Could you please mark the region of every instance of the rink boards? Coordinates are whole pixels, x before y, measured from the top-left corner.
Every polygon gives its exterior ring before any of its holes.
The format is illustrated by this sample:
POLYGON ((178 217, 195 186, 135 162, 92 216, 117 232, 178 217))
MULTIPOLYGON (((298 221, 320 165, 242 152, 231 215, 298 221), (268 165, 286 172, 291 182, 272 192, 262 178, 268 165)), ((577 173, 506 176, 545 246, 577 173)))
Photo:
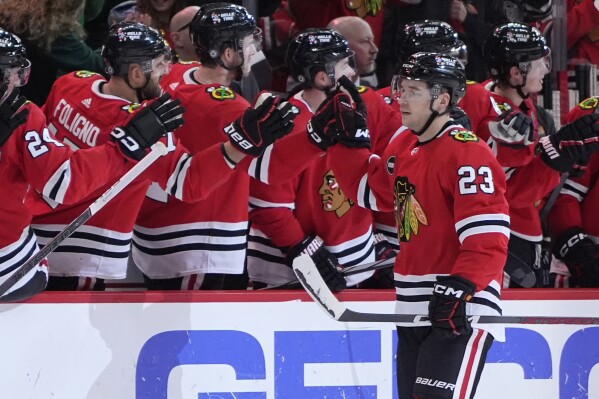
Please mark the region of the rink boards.
MULTIPOLYGON (((134 292, 130 293, 45 293, 24 304, 1 305, 0 350, 3 359, 0 374, 3 398, 118 399, 322 399, 398 398, 394 391, 395 369, 394 359, 395 327, 387 324, 343 324, 330 319, 303 292, 161 293, 134 292)), ((555 398, 599 398, 599 330, 598 326, 545 325, 506 325, 506 342, 496 342, 491 350, 477 396, 484 399, 555 398)), ((546 316, 599 316, 599 292, 578 290, 525 290, 505 293, 504 314, 546 316)), ((375 312, 393 312, 392 292, 345 292, 339 296, 357 310, 375 312)))

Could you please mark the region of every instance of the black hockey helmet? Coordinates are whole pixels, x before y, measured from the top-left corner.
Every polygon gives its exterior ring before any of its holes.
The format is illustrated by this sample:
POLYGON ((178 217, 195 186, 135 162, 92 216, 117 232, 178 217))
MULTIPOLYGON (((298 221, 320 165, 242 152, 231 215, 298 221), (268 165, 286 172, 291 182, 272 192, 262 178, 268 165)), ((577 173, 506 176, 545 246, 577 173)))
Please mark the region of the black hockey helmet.
POLYGON ((111 27, 107 36, 104 41, 101 52, 106 64, 106 72, 110 75, 114 75, 123 77, 127 77, 128 73, 128 66, 131 64, 137 64, 141 65, 145 73, 152 73, 152 60, 162 55, 167 55, 170 60, 170 48, 161 35, 157 30, 140 23, 132 22, 121 22, 111 27))
POLYGON ((460 98, 465 94, 466 88, 466 82, 465 69, 462 63, 457 59, 448 55, 436 53, 416 53, 408 58, 408 60, 402 65, 399 76, 402 79, 423 81, 430 84, 433 100, 441 93, 440 88, 446 88, 451 96, 451 106, 456 106, 460 98))
POLYGON ((434 20, 424 20, 407 24, 398 33, 396 52, 399 59, 403 61, 407 60, 410 56, 418 52, 444 53, 459 59, 464 65, 467 61, 467 52, 466 45, 459 39, 456 31, 446 22, 434 20))
POLYGON ((15 35, 0 28, 0 69, 2 73, 4 83, 13 83, 15 87, 19 87, 25 85, 29 79, 31 63, 26 57, 26 50, 20 39, 15 35))
POLYGON ((286 54, 286 62, 291 74, 295 80, 307 87, 312 86, 316 73, 323 70, 334 82, 335 78, 335 62, 354 55, 346 39, 338 33, 330 29, 309 29, 302 32, 293 38, 288 46, 286 54))
POLYGON ((526 24, 516 22, 500 24, 495 26, 488 35, 483 47, 483 55, 492 75, 496 77, 501 75, 507 73, 512 66, 517 66, 523 71, 525 71, 529 62, 546 57, 550 54, 550 50, 546 43, 545 39, 538 29, 526 24))
POLYGON ((225 48, 232 48, 236 51, 243 57, 243 38, 254 33, 256 43, 259 44, 259 37, 260 30, 256 26, 255 18, 244 7, 228 3, 221 2, 219 3, 212 3, 201 6, 190 25, 190 36, 198 54, 203 53, 208 55, 210 59, 218 60, 225 48))

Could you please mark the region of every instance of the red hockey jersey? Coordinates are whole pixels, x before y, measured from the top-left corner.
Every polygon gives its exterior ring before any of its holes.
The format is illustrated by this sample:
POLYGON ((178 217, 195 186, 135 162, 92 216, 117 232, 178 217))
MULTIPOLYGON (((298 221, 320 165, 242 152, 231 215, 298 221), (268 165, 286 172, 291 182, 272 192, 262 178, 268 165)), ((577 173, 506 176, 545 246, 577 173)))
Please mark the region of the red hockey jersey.
MULTIPOLYGON (((551 211, 549 219, 553 235, 558 236, 573 227, 581 227, 595 242, 599 243, 599 154, 593 154, 583 175, 579 177, 568 177, 551 211)), ((599 112, 599 97, 590 97, 571 110, 563 122, 570 123, 584 115, 599 112)))
POLYGON ((535 152, 536 145, 540 136, 544 134, 538 121, 536 109, 531 99, 525 99, 524 111, 505 97, 489 91, 492 82, 488 81, 484 85, 472 83, 467 86, 466 96, 458 103, 470 118, 474 132, 489 144, 495 154, 507 177, 507 190, 506 197, 510 206, 511 230, 514 235, 531 242, 540 242, 542 238, 542 231, 539 213, 542 200, 557 184, 559 180, 559 173, 547 166, 535 152), (489 123, 495 120, 500 114, 509 110, 520 111, 528 115, 532 121, 538 140, 524 148, 515 149, 510 147, 498 145, 491 135, 489 129, 489 123))
POLYGON ((397 304, 398 313, 426 314, 433 285, 439 275, 457 274, 475 282, 478 291, 467 309, 469 314, 497 314, 501 312, 499 291, 506 257, 509 228, 508 206, 505 197, 505 176, 488 146, 474 134, 450 122, 445 126, 437 137, 425 143, 419 143, 416 136, 403 134, 393 140, 381 158, 363 149, 351 149, 338 145, 330 150, 330 162, 338 181, 348 195, 361 205, 380 210, 395 210, 401 245, 401 250, 395 263, 397 304), (346 160, 352 158, 353 162, 349 165, 346 160))
POLYGON ((29 111, 28 121, 16 130, 8 140, 0 149, 0 182, 3 189, 3 204, 0 210, 0 222, 3 227, 0 231, 0 272, 8 278, 8 272, 16 268, 38 251, 36 236, 29 227, 32 217, 31 210, 25 206, 25 198, 28 191, 36 191, 53 203, 75 203, 112 179, 125 173, 127 168, 122 156, 112 143, 84 152, 73 153, 68 147, 56 140, 54 136, 46 127, 46 120, 41 110, 31 102, 24 105, 29 111))
MULTIPOLYGON (((159 187, 166 189, 172 195, 188 202, 204 197, 218 182, 216 175, 225 178, 233 172, 226 163, 218 147, 209 150, 207 154, 191 158, 184 148, 176 143, 170 134, 165 141, 169 149, 169 155, 160 158, 83 226, 49 256, 50 274, 57 276, 79 276, 118 279, 125 277, 132 233, 137 214, 151 182, 157 182, 150 193, 158 191, 163 197, 168 194, 159 187), (199 179, 195 174, 210 164, 210 177, 199 179)), ((47 118, 49 128, 55 133, 57 138, 75 148, 90 148, 107 142, 115 125, 122 124, 140 105, 116 96, 103 94, 101 88, 106 82, 101 75, 83 71, 79 71, 64 76, 57 80, 43 108, 47 118)), ((32 222, 41 244, 45 244, 84 210, 110 186, 104 185, 81 201, 70 206, 49 203, 39 196, 30 196, 28 203, 37 215, 32 222)), ((122 173, 112 175, 112 182, 116 180, 122 173)), ((104 165, 99 162, 96 167, 104 165)))

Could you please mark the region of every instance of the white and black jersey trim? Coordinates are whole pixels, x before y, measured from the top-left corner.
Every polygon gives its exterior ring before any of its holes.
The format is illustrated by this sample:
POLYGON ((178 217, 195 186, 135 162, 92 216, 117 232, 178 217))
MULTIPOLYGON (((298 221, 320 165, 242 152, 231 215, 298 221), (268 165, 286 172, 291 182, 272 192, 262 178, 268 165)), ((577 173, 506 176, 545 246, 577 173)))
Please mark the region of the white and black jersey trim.
POLYGON ((45 184, 42 191, 43 195, 48 198, 59 203, 63 203, 68 189, 71 182, 71 171, 70 160, 67 160, 61 165, 45 184))
POLYGON ((178 161, 176 166, 173 172, 169 177, 166 188, 166 192, 178 199, 181 200, 183 199, 183 190, 187 176, 187 173, 190 166, 193 158, 188 154, 183 154, 178 161))
POLYGON ((507 214, 482 214, 480 215, 475 215, 461 220, 456 223, 455 227, 460 243, 463 243, 465 239, 473 235, 479 234, 494 233, 502 234, 509 238, 510 232, 509 226, 510 218, 507 214))
MULTIPOLYGON (((84 231, 80 230, 76 231, 52 252, 59 253, 88 254, 100 257, 120 259, 124 259, 128 258, 131 242, 131 238, 120 239, 115 237, 110 237, 106 234, 107 230, 95 228, 96 231, 84 231)), ((43 247, 61 231, 61 229, 55 229, 49 230, 45 225, 34 225, 35 232, 39 239, 40 246, 43 247)))
POLYGON ((246 229, 240 230, 224 230, 212 228, 203 228, 199 229, 192 229, 154 235, 142 233, 136 229, 133 234, 135 238, 133 245, 141 251, 147 254, 157 256, 170 254, 180 252, 197 250, 220 251, 243 250, 246 248, 246 243, 228 244, 220 244, 201 242, 190 242, 163 247, 158 247, 147 245, 153 242, 167 241, 172 240, 180 240, 196 236, 217 237, 231 238, 244 236, 247 232, 246 229), (141 240, 148 244, 140 245, 141 240))
POLYGON ((0 249, 0 278, 12 272, 38 251, 38 248, 35 235, 32 229, 31 230, 28 226, 23 232, 17 241, 5 247, 0 249))
MULTIPOLYGON (((404 308, 409 307, 415 311, 421 308, 425 313, 433 291, 433 287, 439 275, 434 274, 419 276, 405 276, 396 273, 395 276, 396 301, 398 302, 398 307, 404 306, 404 308)), ((483 290, 476 292, 472 300, 468 303, 468 307, 472 310, 469 314, 501 314, 502 310, 501 306, 500 289, 499 283, 493 281, 483 290)), ((407 308, 405 313, 412 313, 407 308)))
POLYGON ((588 187, 571 180, 572 179, 567 179, 564 185, 560 191, 560 194, 570 195, 577 199, 578 202, 582 202, 588 191, 588 187))
POLYGON ((248 174, 252 177, 266 184, 269 184, 269 171, 271 154, 273 149, 273 144, 270 144, 265 150, 263 155, 252 160, 248 169, 248 174))
POLYGON ((260 199, 255 197, 250 197, 249 200, 250 209, 273 208, 287 208, 292 210, 295 209, 295 203, 291 202, 292 203, 278 203, 266 201, 260 199))
MULTIPOLYGON (((364 174, 361 179, 359 183, 357 195, 358 205, 364 208, 373 210, 374 211, 378 211, 377 202, 376 198, 370 187, 368 183, 368 174, 364 174)), ((379 158, 378 156, 372 154, 371 159, 374 157, 379 158)))
POLYGON ((383 234, 386 239, 391 246, 394 250, 399 251, 400 247, 397 230, 397 226, 391 226, 379 223, 375 223, 375 233, 379 233, 383 234))

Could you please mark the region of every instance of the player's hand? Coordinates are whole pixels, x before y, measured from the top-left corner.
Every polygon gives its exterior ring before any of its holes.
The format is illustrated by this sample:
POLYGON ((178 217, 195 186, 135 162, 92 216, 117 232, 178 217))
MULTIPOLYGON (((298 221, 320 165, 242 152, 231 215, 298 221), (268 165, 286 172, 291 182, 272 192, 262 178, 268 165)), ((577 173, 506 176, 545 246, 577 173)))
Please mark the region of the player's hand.
POLYGON ((523 148, 536 142, 536 136, 532 120, 524 113, 517 111, 506 111, 495 120, 489 123, 489 127, 490 133, 495 140, 500 145, 516 148, 523 148))
POLYGON ((575 227, 567 231, 556 239, 554 247, 554 256, 564 262, 568 268, 574 280, 582 287, 599 287, 599 245, 595 244, 580 227, 575 227))
POLYGON ((544 137, 540 140, 537 150, 540 154, 543 161, 552 168, 560 172, 568 172, 572 166, 585 159, 585 157, 595 152, 599 151, 599 114, 594 113, 589 115, 585 115, 570 123, 565 125, 554 134, 550 136, 544 137))
POLYGON ((433 288, 433 295, 429 302, 429 317, 433 328, 435 328, 445 336, 449 338, 467 334, 473 330, 466 314, 466 303, 471 300, 475 292, 476 287, 474 283, 462 277, 455 275, 449 276, 439 276, 433 288))
POLYGON ((281 101, 280 97, 271 94, 263 91, 259 96, 254 108, 248 108, 241 117, 224 129, 225 133, 229 135, 229 140, 234 147, 247 155, 255 157, 262 155, 268 146, 288 134, 293 130, 294 125, 292 121, 297 116, 298 112, 296 107, 287 102, 281 101))
MULTIPOLYGON (((19 95, 19 89, 15 87, 12 91, 0 105, 0 147, 2 147, 16 129, 27 121, 29 109, 18 110, 24 105, 26 101, 25 97, 19 95)), ((0 86, 0 99, 4 98, 8 87, 6 84, 2 83, 0 86)))
POLYGON ((323 279, 329 288, 334 292, 343 291, 346 287, 346 281, 344 277, 337 267, 339 263, 336 257, 332 254, 324 247, 322 239, 317 236, 308 236, 299 243, 293 246, 287 251, 286 262, 288 265, 292 265, 294 259, 301 255, 306 254, 311 257, 323 279))
POLYGON ((336 123, 336 110, 342 107, 351 107, 350 97, 346 94, 335 90, 328 95, 326 100, 320 105, 310 120, 307 125, 307 131, 310 141, 324 151, 336 143, 337 130, 335 125, 336 123))
POLYGON ((346 101, 339 102, 338 107, 335 109, 336 113, 335 120, 336 118, 335 128, 337 131, 337 141, 347 147, 354 148, 366 148, 370 149, 371 142, 367 122, 367 109, 357 88, 351 80, 343 75, 338 81, 340 91, 347 93, 350 97, 352 102, 348 105, 346 101))
POLYGON ((125 158, 137 161, 141 160, 147 153, 149 148, 168 132, 172 132, 181 126, 184 122, 182 116, 185 111, 184 107, 180 105, 180 99, 172 100, 170 94, 165 94, 135 112, 122 126, 117 126, 111 133, 111 139, 117 143, 125 158))

